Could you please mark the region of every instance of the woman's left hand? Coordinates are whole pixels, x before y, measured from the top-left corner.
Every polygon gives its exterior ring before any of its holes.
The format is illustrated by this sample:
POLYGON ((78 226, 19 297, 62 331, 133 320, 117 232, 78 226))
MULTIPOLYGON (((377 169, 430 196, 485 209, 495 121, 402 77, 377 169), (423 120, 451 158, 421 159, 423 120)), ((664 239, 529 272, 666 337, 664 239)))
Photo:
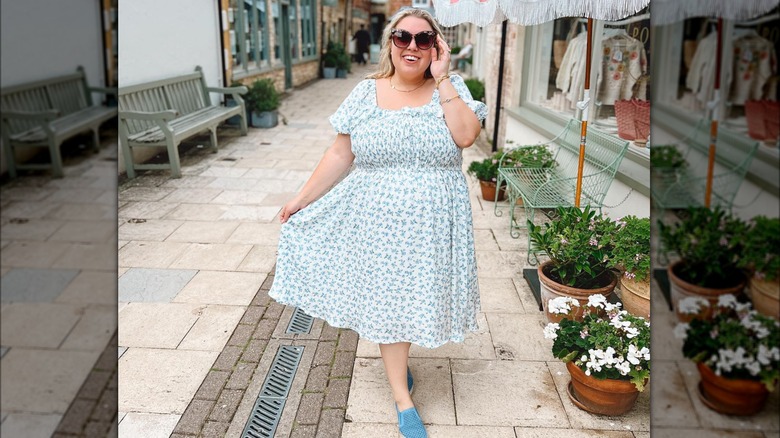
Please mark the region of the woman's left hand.
POLYGON ((437 35, 437 43, 434 48, 435 52, 432 57, 432 61, 430 67, 431 74, 436 78, 446 75, 448 73, 450 66, 450 48, 440 35, 437 35))

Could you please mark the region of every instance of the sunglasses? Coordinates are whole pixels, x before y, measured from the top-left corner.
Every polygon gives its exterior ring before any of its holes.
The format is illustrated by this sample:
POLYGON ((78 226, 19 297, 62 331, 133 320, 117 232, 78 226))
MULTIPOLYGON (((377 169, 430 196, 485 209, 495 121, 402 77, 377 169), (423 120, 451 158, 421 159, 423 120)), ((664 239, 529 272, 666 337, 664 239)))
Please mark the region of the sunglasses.
POLYGON ((412 39, 414 39, 418 48, 421 50, 427 50, 434 46, 436 39, 436 32, 432 31, 426 31, 420 32, 414 35, 407 31, 398 29, 392 29, 390 35, 394 45, 399 48, 403 49, 408 47, 411 43, 412 39))

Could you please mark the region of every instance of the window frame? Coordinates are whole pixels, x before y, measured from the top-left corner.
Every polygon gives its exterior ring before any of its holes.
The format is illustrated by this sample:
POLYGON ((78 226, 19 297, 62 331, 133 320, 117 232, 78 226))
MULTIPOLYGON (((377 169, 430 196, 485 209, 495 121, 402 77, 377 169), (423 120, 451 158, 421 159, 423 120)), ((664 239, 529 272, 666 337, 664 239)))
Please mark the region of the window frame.
MULTIPOLYGON (((244 17, 247 11, 242 8, 247 4, 247 0, 238 0, 237 2, 241 7, 233 10, 234 20, 232 24, 232 30, 229 26, 228 33, 231 39, 230 43, 231 47, 237 42, 239 50, 238 56, 241 60, 241 64, 232 64, 231 68, 232 74, 231 80, 235 81, 267 71, 271 68, 270 55, 269 22, 269 14, 266 10, 266 19, 262 29, 263 39, 263 49, 268 56, 265 59, 261 56, 263 52, 258 46, 256 42, 257 34, 256 30, 248 37, 255 40, 254 49, 254 61, 249 62, 249 49, 246 45, 247 37, 247 32, 244 28, 244 17), (232 41, 235 37, 236 41, 232 41)), ((262 2, 268 8, 267 0, 251 0, 250 6, 251 10, 251 17, 246 18, 251 21, 251 28, 256 29, 260 21, 260 11, 257 5, 262 2)))

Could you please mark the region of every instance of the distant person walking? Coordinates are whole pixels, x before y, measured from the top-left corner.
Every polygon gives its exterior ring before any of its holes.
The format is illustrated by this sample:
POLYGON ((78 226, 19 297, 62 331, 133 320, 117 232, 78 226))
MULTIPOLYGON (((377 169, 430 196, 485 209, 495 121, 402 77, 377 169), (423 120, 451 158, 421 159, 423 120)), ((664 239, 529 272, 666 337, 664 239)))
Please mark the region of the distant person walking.
POLYGON ((365 25, 361 24, 359 29, 354 35, 352 39, 356 41, 357 57, 357 62, 360 64, 366 64, 368 59, 369 47, 371 43, 370 33, 364 29, 365 25))

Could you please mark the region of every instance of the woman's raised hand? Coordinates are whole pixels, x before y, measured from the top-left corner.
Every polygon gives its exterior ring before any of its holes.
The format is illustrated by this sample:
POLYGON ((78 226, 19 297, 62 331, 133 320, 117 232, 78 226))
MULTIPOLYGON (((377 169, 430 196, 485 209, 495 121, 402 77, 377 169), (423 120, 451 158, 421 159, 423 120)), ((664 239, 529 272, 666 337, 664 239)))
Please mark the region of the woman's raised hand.
POLYGON ((432 62, 430 68, 431 73, 435 79, 447 74, 449 70, 450 66, 451 49, 441 36, 442 35, 437 35, 437 43, 434 48, 435 52, 432 56, 432 62))

